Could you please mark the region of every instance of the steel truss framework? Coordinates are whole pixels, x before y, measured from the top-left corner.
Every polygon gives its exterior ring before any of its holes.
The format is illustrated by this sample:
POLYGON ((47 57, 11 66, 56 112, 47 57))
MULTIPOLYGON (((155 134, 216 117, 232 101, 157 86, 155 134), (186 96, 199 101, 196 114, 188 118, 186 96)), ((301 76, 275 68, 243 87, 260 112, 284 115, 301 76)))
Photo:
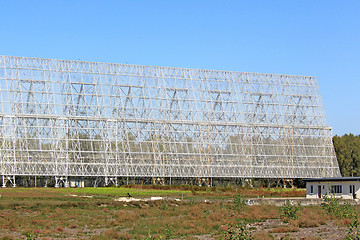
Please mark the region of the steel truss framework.
POLYGON ((1 175, 6 176, 22 175, 66 177, 71 176, 132 177, 228 177, 257 178, 296 178, 341 176, 332 145, 332 130, 327 124, 316 78, 312 77, 159 67, 46 59, 0 56, 0 99, 1 103, 0 126, 1 175))

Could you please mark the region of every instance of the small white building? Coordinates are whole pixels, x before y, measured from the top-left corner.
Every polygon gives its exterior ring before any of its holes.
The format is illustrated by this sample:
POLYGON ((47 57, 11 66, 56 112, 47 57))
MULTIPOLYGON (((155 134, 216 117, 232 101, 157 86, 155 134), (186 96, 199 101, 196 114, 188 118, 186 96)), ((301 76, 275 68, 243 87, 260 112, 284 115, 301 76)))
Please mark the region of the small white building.
POLYGON ((306 198, 321 198, 325 195, 329 195, 345 199, 355 199, 360 198, 360 177, 339 177, 335 178, 319 178, 305 179, 306 185, 306 198))

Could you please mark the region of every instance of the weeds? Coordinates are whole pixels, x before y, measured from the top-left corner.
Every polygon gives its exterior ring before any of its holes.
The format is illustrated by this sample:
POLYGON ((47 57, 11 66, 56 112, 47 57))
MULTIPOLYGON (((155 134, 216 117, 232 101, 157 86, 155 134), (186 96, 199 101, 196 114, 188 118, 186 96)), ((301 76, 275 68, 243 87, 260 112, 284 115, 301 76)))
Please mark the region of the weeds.
POLYGON ((358 219, 355 219, 348 227, 348 233, 346 237, 346 239, 351 240, 360 240, 360 227, 358 219))
POLYGON ((249 240, 253 239, 250 235, 247 228, 245 224, 237 225, 234 227, 230 224, 228 224, 226 230, 224 230, 224 240, 249 240))
POLYGON ((26 234, 26 239, 29 240, 35 240, 37 237, 31 233, 27 233, 29 234, 26 234))
MULTIPOLYGON (((215 239, 249 239, 254 238, 258 239, 271 238, 270 231, 276 227, 272 226, 266 231, 270 234, 260 234, 262 230, 256 226, 256 222, 281 218, 279 208, 274 205, 247 205, 246 198, 252 195, 258 196, 287 193, 291 191, 238 188, 236 192, 232 192, 235 188, 211 188, 184 186, 183 190, 149 189, 128 188, 66 189, 2 189, 1 195, 0 224, 8 233, 11 229, 13 239, 26 239, 26 233, 37 234, 38 239, 55 238, 71 238, 74 233, 80 238, 86 235, 90 239, 171 239, 176 238, 193 239, 197 236, 206 234, 215 239), (135 196, 169 196, 177 199, 184 193, 184 200, 176 202, 168 201, 132 202, 131 203, 113 201, 125 192, 135 196), (247 229, 244 223, 254 223, 254 227, 247 229), (196 195, 191 194, 192 189, 196 189, 196 195), (221 228, 230 222, 226 230, 221 228), (215 201, 203 202, 210 198, 215 201), (83 196, 92 195, 91 199, 83 196)), ((303 213, 296 223, 292 220, 287 229, 283 229, 287 234, 302 227, 316 226, 318 224, 325 224, 331 218, 319 205, 311 207, 304 207, 303 213), (310 216, 315 221, 311 221, 306 216, 310 216), (321 219, 325 223, 320 223, 321 219)), ((348 219, 341 220, 349 220, 345 226, 352 222, 348 219)))
POLYGON ((169 226, 170 225, 166 225, 165 232, 165 239, 172 239, 173 237, 173 233, 169 226))
POLYGON ((2 237, 1 240, 14 240, 16 239, 12 236, 10 235, 6 235, 2 237))
POLYGON ((162 209, 160 210, 166 211, 164 210, 168 210, 168 206, 165 202, 163 203, 162 204, 160 208, 162 209))
POLYGON ((198 202, 194 199, 191 199, 189 202, 190 205, 196 205, 197 203, 198 202))
POLYGON ((296 205, 294 204, 290 201, 285 201, 284 205, 279 208, 279 212, 280 214, 283 218, 284 222, 288 222, 290 220, 294 220, 298 219, 300 215, 300 210, 301 212, 302 208, 300 204, 296 205))
POLYGON ((339 198, 335 198, 334 196, 329 196, 325 195, 324 197, 323 195, 324 203, 323 205, 322 203, 322 208, 326 210, 328 214, 332 215, 339 219, 344 218, 353 219, 357 219, 357 213, 355 209, 347 202, 341 205, 340 202, 339 198))
MULTIPOLYGON (((148 236, 144 239, 147 240, 156 240, 156 238, 152 235, 151 230, 150 228, 148 231, 148 236)), ((161 237, 160 238, 161 240, 161 237)))
POLYGON ((299 230, 299 228, 298 227, 286 226, 279 226, 274 229, 270 231, 272 232, 270 233, 283 233, 294 232, 298 232, 299 230))
POLYGON ((241 211, 245 210, 246 206, 247 206, 246 203, 246 199, 241 196, 242 195, 235 195, 233 199, 233 210, 234 210, 238 212, 242 212, 241 211))

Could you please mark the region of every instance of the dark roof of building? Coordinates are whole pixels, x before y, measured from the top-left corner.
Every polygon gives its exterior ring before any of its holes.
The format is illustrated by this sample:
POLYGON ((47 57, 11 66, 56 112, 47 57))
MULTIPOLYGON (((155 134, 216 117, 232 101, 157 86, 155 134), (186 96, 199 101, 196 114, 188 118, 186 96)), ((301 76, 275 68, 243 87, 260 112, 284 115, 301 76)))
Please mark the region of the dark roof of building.
POLYGON ((360 177, 335 177, 331 178, 316 178, 304 179, 305 182, 331 182, 340 181, 338 182, 343 181, 360 181, 360 177))

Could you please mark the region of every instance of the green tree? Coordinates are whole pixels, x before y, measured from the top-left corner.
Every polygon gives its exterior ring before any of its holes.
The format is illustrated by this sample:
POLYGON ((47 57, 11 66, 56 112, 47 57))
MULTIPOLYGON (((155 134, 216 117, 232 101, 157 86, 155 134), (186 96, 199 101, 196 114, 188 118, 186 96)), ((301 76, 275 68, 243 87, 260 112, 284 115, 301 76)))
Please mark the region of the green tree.
POLYGON ((355 177, 360 176, 360 135, 356 136, 352 134, 346 134, 341 137, 337 135, 333 137, 333 142, 340 169, 343 176, 347 177, 351 176, 355 177))

